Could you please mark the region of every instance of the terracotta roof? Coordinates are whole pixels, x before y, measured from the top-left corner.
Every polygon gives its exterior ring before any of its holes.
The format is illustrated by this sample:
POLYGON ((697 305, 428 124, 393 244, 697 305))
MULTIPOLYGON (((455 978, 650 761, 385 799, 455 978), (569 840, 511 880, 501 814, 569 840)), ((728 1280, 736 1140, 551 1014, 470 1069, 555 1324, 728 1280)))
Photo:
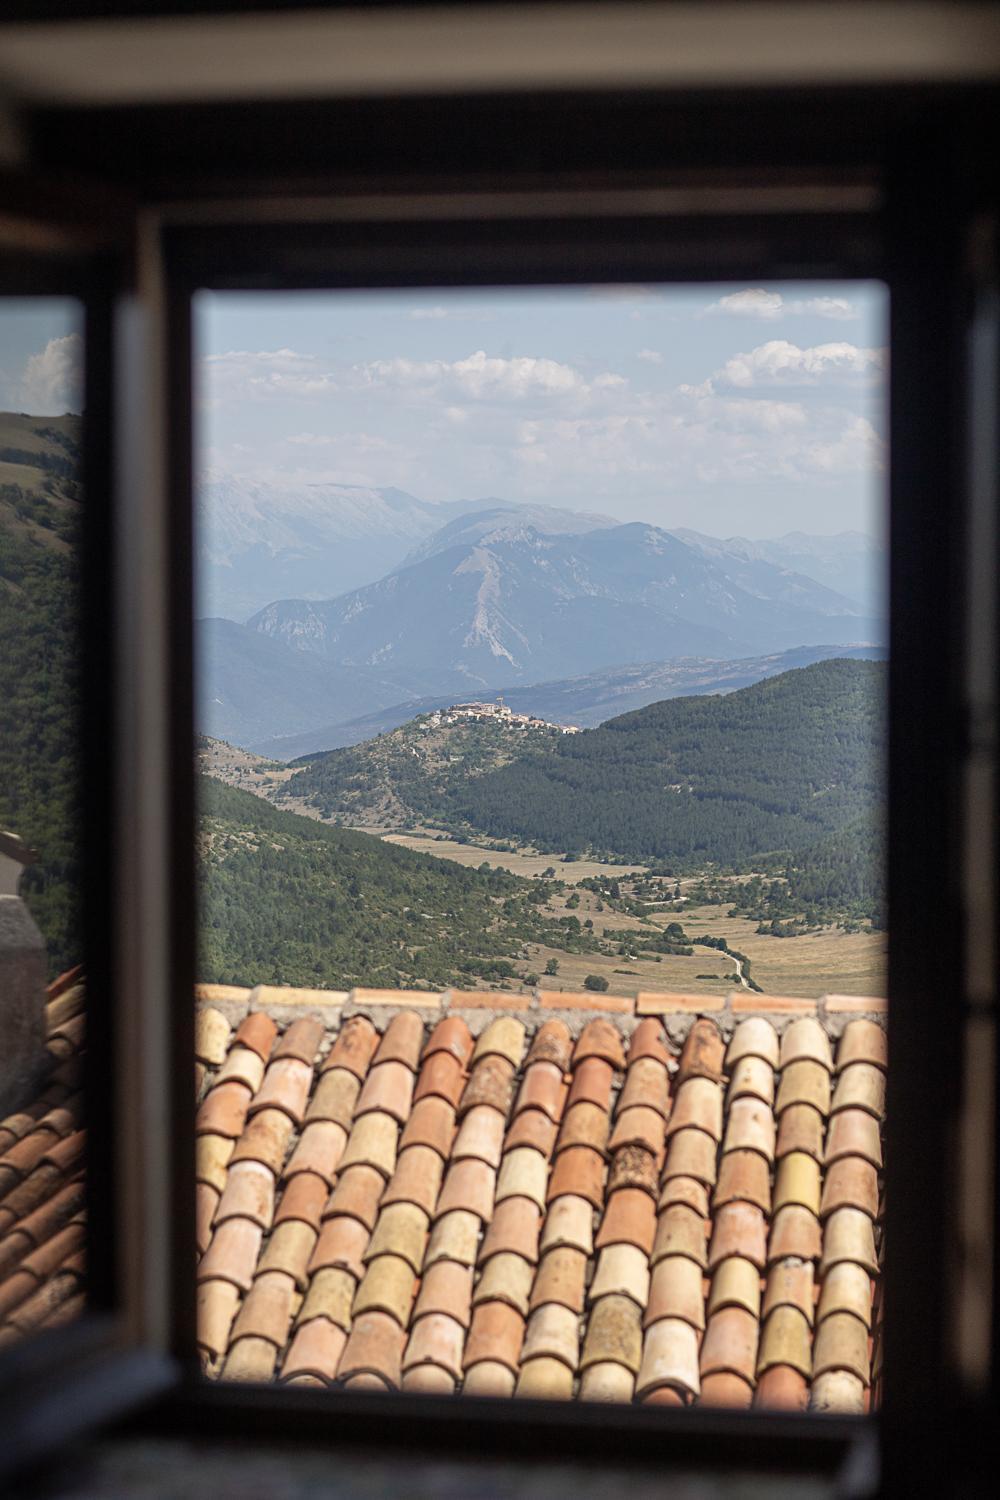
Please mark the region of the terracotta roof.
POLYGON ((590 996, 354 991, 349 994, 201 987, 198 1023, 197 1205, 199 1337, 206 1373, 213 1378, 402 1390, 862 1412, 879 1397, 881 1135, 886 1061, 883 1002, 835 996, 809 1002, 741 993, 710 1004, 682 996, 640 996, 638 1002, 590 996))
POLYGON ((84 993, 79 968, 62 976, 47 991, 47 1070, 34 1101, 0 1122, 0 1348, 39 1328, 65 1323, 82 1311, 84 1274, 83 1124, 80 1067, 84 1027, 84 993))

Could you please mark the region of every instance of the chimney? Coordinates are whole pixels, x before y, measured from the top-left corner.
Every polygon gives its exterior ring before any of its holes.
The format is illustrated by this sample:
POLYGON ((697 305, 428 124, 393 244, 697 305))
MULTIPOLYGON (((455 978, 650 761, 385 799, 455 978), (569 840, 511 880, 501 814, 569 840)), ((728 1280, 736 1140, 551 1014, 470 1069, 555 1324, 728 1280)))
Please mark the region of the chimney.
POLYGON ((0 830, 0 1119, 27 1103, 38 1083, 45 1061, 46 1019, 46 959, 43 938, 18 892, 22 870, 38 858, 16 835, 0 830))

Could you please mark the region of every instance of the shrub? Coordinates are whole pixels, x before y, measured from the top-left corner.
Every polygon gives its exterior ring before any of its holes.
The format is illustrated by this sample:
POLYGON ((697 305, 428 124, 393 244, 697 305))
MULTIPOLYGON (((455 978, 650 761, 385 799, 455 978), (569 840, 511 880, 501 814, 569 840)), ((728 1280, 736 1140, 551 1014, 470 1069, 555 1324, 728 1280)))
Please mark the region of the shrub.
POLYGON ((608 990, 609 986, 609 982, 607 978, 601 975, 589 974, 584 978, 584 986, 586 990, 603 992, 608 990))

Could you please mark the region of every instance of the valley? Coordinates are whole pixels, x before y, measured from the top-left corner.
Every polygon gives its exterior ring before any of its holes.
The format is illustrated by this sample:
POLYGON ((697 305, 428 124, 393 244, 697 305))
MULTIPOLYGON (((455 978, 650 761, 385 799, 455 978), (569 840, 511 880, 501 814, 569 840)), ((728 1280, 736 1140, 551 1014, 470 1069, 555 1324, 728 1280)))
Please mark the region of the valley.
POLYGON ((554 725, 489 715, 427 714, 374 739, 291 767, 206 740, 199 754, 204 771, 291 814, 377 840, 448 872, 512 880, 522 912, 511 928, 509 896, 495 933, 506 947, 489 980, 496 987, 605 990, 615 996, 650 990, 722 994, 741 983, 775 994, 878 993, 884 990, 885 947, 879 888, 883 855, 856 830, 880 796, 882 668, 876 663, 831 660, 719 698, 672 700, 610 722, 604 729, 567 736, 554 725), (522 788, 525 776, 548 778, 544 800, 550 820, 530 814, 550 836, 530 838, 527 821, 501 828, 477 823, 479 808, 517 810, 526 794, 479 796, 496 782, 522 788), (579 830, 603 829, 599 848, 579 830))

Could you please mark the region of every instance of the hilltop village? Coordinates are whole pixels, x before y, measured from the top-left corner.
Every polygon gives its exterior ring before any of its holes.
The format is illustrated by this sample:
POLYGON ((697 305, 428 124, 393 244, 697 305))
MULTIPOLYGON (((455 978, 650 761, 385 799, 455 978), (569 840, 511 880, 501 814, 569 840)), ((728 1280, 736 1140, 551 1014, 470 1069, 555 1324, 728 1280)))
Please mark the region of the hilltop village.
POLYGON ((447 708, 433 711, 424 719, 423 724, 428 730, 440 727, 453 725, 463 720, 470 720, 478 722, 491 721, 507 726, 549 729, 565 734, 576 734, 580 732, 580 726, 554 723, 542 718, 513 711, 499 695, 495 702, 483 702, 473 701, 454 704, 447 708))

